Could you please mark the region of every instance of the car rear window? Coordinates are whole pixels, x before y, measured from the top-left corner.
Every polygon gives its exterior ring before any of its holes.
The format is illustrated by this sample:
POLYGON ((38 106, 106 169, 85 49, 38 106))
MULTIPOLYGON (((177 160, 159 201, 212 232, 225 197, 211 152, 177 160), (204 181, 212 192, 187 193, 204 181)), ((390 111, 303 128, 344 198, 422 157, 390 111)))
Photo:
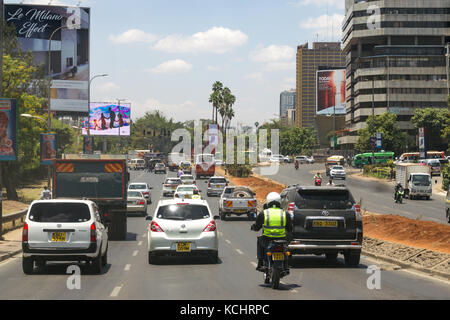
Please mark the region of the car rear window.
POLYGON ((322 190, 298 190, 298 196, 295 202, 297 208, 302 209, 351 209, 355 203, 354 199, 348 190, 329 190, 326 189, 322 190))
POLYGON ((130 185, 129 188, 131 190, 135 190, 146 189, 146 185, 142 184, 138 185, 130 185))
POLYGON ((175 204, 171 205, 161 206, 158 210, 157 214, 157 218, 161 219, 176 220, 197 220, 209 218, 210 216, 209 212, 207 207, 203 205, 176 205, 175 204))
POLYGON ((178 187, 177 192, 179 191, 180 192, 190 192, 196 189, 193 187, 178 187))
POLYGON ((29 217, 30 220, 36 222, 50 222, 54 223, 63 222, 71 223, 84 222, 89 221, 91 218, 90 210, 87 204, 81 203, 36 203, 31 207, 29 217))
POLYGON ((168 184, 180 184, 181 182, 181 180, 179 179, 169 179, 168 181, 167 179, 165 183, 168 184))
POLYGON ((224 178, 211 178, 210 181, 210 183, 221 183, 225 184, 226 183, 226 179, 224 178))
POLYGON ((140 193, 142 192, 133 191, 131 191, 127 193, 127 196, 130 197, 142 197, 144 196, 140 193))
POLYGON ((183 175, 185 176, 180 176, 180 179, 183 180, 194 180, 193 176, 191 175, 183 175))

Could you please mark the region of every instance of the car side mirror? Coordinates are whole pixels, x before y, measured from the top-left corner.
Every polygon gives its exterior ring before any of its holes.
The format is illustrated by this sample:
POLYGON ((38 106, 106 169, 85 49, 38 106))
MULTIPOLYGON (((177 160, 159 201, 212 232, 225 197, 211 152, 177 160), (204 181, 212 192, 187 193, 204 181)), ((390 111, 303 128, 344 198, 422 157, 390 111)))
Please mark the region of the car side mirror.
POLYGON ((148 221, 152 221, 153 217, 151 216, 146 216, 146 220, 148 221))
POLYGON ((212 218, 215 220, 220 220, 220 216, 216 215, 212 218))

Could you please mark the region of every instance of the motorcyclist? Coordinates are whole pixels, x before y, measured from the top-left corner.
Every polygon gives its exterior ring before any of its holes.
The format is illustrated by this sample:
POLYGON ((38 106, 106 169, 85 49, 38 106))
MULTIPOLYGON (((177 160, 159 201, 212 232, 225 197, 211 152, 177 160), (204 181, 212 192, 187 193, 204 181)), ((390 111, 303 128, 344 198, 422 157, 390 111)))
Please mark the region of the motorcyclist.
POLYGON ((316 172, 318 173, 314 176, 314 180, 318 179, 322 180, 322 176, 321 176, 320 172, 316 172))
POLYGON ((183 170, 181 168, 178 170, 177 177, 179 177, 184 174, 183 170))
POLYGON ((201 198, 200 194, 199 196, 199 192, 196 188, 193 192, 192 199, 196 200, 194 199, 196 199, 200 200, 201 198))
POLYGON ((399 191, 403 191, 403 185, 402 187, 401 183, 399 183, 395 185, 394 198, 395 201, 397 199, 397 195, 399 191))
POLYGON ((263 230, 262 235, 258 237, 257 244, 257 252, 258 264, 255 270, 263 271, 264 255, 265 251, 271 240, 288 240, 293 229, 291 216, 284 211, 281 207, 281 198, 279 194, 275 192, 272 192, 267 195, 266 202, 264 206, 264 210, 257 215, 255 223, 251 226, 251 230, 256 231, 263 230))
POLYGON ((40 200, 47 200, 51 199, 51 192, 46 185, 45 187, 44 185, 44 190, 42 191, 40 200))

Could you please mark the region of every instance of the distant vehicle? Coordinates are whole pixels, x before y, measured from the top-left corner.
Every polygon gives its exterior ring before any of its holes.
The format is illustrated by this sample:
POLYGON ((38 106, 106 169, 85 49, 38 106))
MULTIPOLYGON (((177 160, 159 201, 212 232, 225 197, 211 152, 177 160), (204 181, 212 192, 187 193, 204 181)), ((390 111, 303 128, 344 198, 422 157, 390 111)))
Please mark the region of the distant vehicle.
POLYGON ((155 163, 154 172, 155 174, 160 172, 165 174, 166 172, 167 174, 166 166, 162 163, 157 163, 156 165, 155 163))
POLYGON ((337 165, 344 166, 345 162, 345 160, 343 156, 330 156, 332 157, 328 157, 325 164, 326 174, 328 176, 330 176, 330 170, 332 166, 337 165))
POLYGON ((191 174, 192 172, 192 165, 190 161, 182 161, 181 163, 180 161, 179 169, 180 169, 185 173, 191 174))
POLYGON ((228 186, 228 181, 223 177, 216 176, 212 177, 207 181, 204 182, 208 184, 207 189, 207 196, 216 195, 220 196, 222 193, 225 187, 228 186))
POLYGON ((154 188, 150 187, 147 183, 143 183, 137 182, 135 183, 133 183, 129 184, 128 189, 128 191, 138 191, 142 192, 142 193, 147 200, 147 203, 151 203, 152 202, 151 197, 151 192, 150 190, 154 188))
POLYGON ((425 160, 420 160, 420 163, 423 163, 431 167, 431 176, 440 176, 441 174, 441 163, 439 159, 429 159, 425 160))
POLYGON ((34 270, 34 263, 39 268, 45 267, 47 261, 86 261, 90 264, 94 272, 100 274, 107 263, 108 249, 108 232, 102 221, 98 206, 92 201, 86 200, 51 200, 33 201, 28 210, 23 228, 22 241, 22 266, 24 274, 32 274, 34 270))
MULTIPOLYGON (((418 152, 408 152, 410 153, 405 153, 400 156, 399 161, 402 162, 418 162, 420 159, 420 153, 418 152)), ((427 151, 427 158, 430 159, 445 159, 445 152, 441 151, 442 152, 434 151, 427 151)))
POLYGON ((306 156, 296 156, 294 160, 294 161, 298 161, 299 164, 310 164, 314 163, 314 159, 313 158, 309 158, 306 156))
POLYGON ((314 164, 315 162, 315 160, 313 156, 307 158, 309 164, 314 164))
POLYGON ((222 220, 226 220, 227 217, 233 214, 240 216, 241 215, 246 214, 249 220, 254 220, 256 216, 257 206, 257 201, 255 193, 248 187, 244 186, 230 186, 226 187, 221 195, 219 202, 219 214, 222 220))
POLYGON ((193 175, 188 174, 184 174, 179 177, 182 182, 182 184, 189 185, 195 185, 196 183, 196 181, 193 175))
POLYGON ((202 177, 211 177, 215 175, 215 159, 213 154, 200 154, 196 156, 195 161, 195 175, 196 179, 198 179, 202 177))
POLYGON ((344 167, 339 165, 334 165, 336 166, 331 167, 330 171, 330 175, 331 179, 341 179, 345 180, 346 178, 346 172, 344 167))
POLYGON ((259 158, 260 162, 268 162, 272 156, 272 152, 271 150, 266 148, 261 153, 260 151, 259 158))
POLYGON ((284 156, 282 155, 273 155, 271 156, 269 161, 273 163, 277 163, 284 162, 284 156))
POLYGON ((446 200, 446 218, 448 223, 450 223, 450 191, 447 191, 446 200))
POLYGON ((324 254, 328 260, 335 261, 339 253, 344 255, 346 265, 354 267, 359 266, 363 237, 363 228, 361 211, 349 190, 343 187, 304 187, 296 185, 284 189, 281 193, 282 208, 288 212, 293 218, 293 239, 290 243, 289 250, 292 254, 313 254, 317 255, 324 254))
POLYGON ((147 201, 142 192, 138 191, 128 191, 127 194, 127 213, 134 213, 138 212, 145 216, 147 215, 147 201))
POLYGON ((168 156, 168 165, 169 171, 176 171, 179 167, 180 163, 183 161, 189 161, 188 157, 184 154, 180 153, 170 153, 168 156))
POLYGON ((409 163, 400 163, 396 165, 396 185, 400 184, 403 188, 405 192, 405 197, 408 197, 410 199, 414 199, 420 197, 425 197, 428 201, 432 194, 431 171, 431 167, 427 165, 423 164, 409 163))
POLYGON ((191 199, 194 193, 194 190, 196 190, 200 193, 201 192, 196 185, 179 185, 176 189, 175 193, 174 194, 174 198, 189 199, 191 199))
POLYGON ((283 161, 285 162, 283 163, 292 163, 293 161, 292 157, 286 156, 285 156, 283 161))
POLYGON ((181 180, 179 178, 175 178, 173 177, 171 178, 167 178, 163 184, 163 187, 162 192, 163 196, 173 196, 175 192, 177 187, 182 184, 181 180))
POLYGON ((377 152, 373 154, 371 153, 367 153, 359 154, 355 155, 352 161, 352 166, 356 168, 361 168, 366 165, 371 164, 381 164, 386 163, 389 161, 394 161, 394 152, 377 152), (373 162, 373 155, 375 160, 373 162))
POLYGON ((203 200, 172 199, 174 200, 160 200, 153 216, 148 216, 147 220, 151 221, 147 236, 148 242, 148 262, 151 264, 156 263, 158 258, 166 256, 202 256, 209 257, 213 263, 219 263, 218 250, 218 240, 217 227, 215 220, 219 218, 218 216, 213 216, 207 202, 203 200))
POLYGON ((130 159, 129 166, 130 170, 144 170, 146 168, 146 164, 144 159, 132 159, 131 161, 130 159))

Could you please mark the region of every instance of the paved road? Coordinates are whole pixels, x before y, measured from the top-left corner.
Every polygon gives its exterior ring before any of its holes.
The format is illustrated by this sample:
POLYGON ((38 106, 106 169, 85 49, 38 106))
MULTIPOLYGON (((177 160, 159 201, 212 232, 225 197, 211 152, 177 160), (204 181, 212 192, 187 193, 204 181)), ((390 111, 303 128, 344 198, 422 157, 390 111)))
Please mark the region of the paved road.
MULTIPOLYGON (((67 264, 50 264, 42 272, 27 276, 21 271, 21 258, 18 256, 0 264, 0 299, 168 299, 183 300, 187 299, 200 300, 234 299, 238 300, 301 299, 450 299, 450 283, 402 270, 393 271, 389 265, 378 264, 381 268, 381 290, 369 290, 366 285, 368 276, 367 267, 378 263, 373 260, 362 258, 360 267, 355 269, 345 267, 341 256, 336 264, 327 264, 324 257, 310 256, 299 256, 294 258, 291 274, 283 280, 280 290, 273 290, 263 284, 261 273, 255 271, 256 261, 256 233, 249 230, 251 223, 244 218, 236 218, 229 221, 218 221, 220 263, 212 265, 208 259, 196 258, 167 258, 154 265, 148 265, 146 246, 146 230, 148 223, 143 217, 130 217, 128 221, 128 241, 109 242, 108 266, 101 275, 91 274, 87 268, 82 267, 81 290, 67 290, 66 283, 68 276, 66 272, 67 264)), ((149 208, 149 214, 153 214, 157 201, 161 196, 161 185, 165 176, 133 171, 131 178, 133 182, 149 182, 154 188, 152 195, 153 203, 149 208)), ((217 198, 207 198, 211 209, 216 215, 218 210, 217 198)), ((198 187, 206 194, 206 186, 201 180, 198 187)))
MULTIPOLYGON (((394 183, 389 184, 385 182, 370 181, 365 179, 356 178, 349 175, 344 183, 349 187, 356 201, 362 200, 362 207, 367 210, 372 212, 384 214, 395 214, 414 219, 420 218, 422 220, 432 221, 440 223, 447 224, 445 216, 445 197, 440 195, 434 194, 430 200, 410 200, 406 199, 403 204, 395 204, 393 197, 393 193, 394 183)), ((299 170, 295 170, 293 163, 288 165, 280 165, 277 175, 267 175, 267 177, 281 183, 288 185, 296 184, 307 185, 313 185, 313 180, 314 172, 324 170, 324 164, 305 165, 300 165, 299 170)), ((324 174, 324 180, 325 184, 328 182, 324 174)), ((260 173, 259 168, 256 172, 260 173)))

